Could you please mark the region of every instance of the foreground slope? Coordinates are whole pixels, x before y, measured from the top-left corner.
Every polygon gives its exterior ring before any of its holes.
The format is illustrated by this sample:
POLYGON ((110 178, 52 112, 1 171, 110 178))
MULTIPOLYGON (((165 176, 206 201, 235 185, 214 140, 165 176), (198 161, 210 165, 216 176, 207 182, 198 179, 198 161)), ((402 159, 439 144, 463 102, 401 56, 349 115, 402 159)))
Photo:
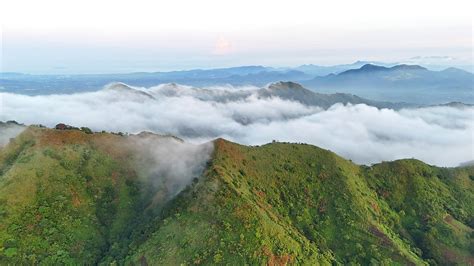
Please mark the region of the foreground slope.
POLYGON ((473 260, 472 226, 473 210, 473 169, 439 169, 415 160, 405 160, 379 164, 372 167, 359 167, 330 152, 308 145, 284 144, 278 143, 255 147, 242 146, 218 139, 212 165, 200 182, 179 196, 163 222, 154 230, 150 237, 133 252, 132 261, 146 260, 153 263, 195 262, 256 263, 282 264, 289 263, 325 264, 336 261, 340 263, 394 263, 398 264, 451 263, 471 264, 473 260))
MULTIPOLYGON (((274 143, 256 147, 243 146, 220 139, 215 141, 213 154, 199 178, 188 178, 186 189, 172 192, 168 186, 157 186, 147 171, 143 171, 143 157, 128 143, 139 136, 120 136, 104 133, 86 134, 78 130, 62 131, 30 127, 0 152, 0 262, 80 263, 157 264, 266 264, 273 265, 350 263, 441 264, 456 263, 468 265, 473 263, 474 183, 474 167, 450 169, 433 167, 416 160, 403 160, 378 164, 370 167, 356 165, 328 151, 310 145, 274 143)), ((166 175, 167 171, 158 171, 157 176, 166 175)))

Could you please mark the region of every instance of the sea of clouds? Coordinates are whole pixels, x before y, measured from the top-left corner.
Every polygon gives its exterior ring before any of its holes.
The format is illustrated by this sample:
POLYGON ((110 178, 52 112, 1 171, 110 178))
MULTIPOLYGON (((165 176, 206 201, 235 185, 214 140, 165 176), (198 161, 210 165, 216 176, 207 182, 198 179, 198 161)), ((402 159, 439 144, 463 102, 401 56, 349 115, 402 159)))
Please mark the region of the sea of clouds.
POLYGON ((199 89, 172 84, 148 88, 135 88, 135 90, 118 90, 107 88, 101 91, 64 95, 53 95, 31 96, 7 93, 0 93, 0 121, 13 120, 27 124, 41 124, 52 127, 59 123, 64 123, 76 126, 85 126, 97 131, 101 130, 134 133, 145 131, 174 135, 194 143, 201 143, 220 137, 244 144, 257 145, 267 143, 273 140, 289 142, 302 142, 312 144, 335 152, 340 155, 357 163, 368 164, 404 158, 416 158, 431 164, 442 166, 455 166, 467 161, 474 160, 473 141, 474 135, 474 108, 441 106, 395 110, 389 109, 380 109, 362 104, 354 105, 336 104, 325 110, 316 106, 308 106, 296 101, 277 97, 263 98, 256 93, 259 88, 249 87, 242 88, 224 87, 215 87, 208 89, 199 89))

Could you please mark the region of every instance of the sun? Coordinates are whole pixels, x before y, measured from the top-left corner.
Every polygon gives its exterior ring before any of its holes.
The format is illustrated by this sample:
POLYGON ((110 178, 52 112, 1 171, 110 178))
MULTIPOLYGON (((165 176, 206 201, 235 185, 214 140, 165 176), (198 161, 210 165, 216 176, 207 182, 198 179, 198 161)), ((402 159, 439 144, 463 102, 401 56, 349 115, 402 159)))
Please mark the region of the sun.
POLYGON ((218 55, 224 55, 228 54, 233 51, 232 50, 233 46, 231 41, 221 36, 219 36, 215 44, 214 51, 213 49, 213 54, 218 55))

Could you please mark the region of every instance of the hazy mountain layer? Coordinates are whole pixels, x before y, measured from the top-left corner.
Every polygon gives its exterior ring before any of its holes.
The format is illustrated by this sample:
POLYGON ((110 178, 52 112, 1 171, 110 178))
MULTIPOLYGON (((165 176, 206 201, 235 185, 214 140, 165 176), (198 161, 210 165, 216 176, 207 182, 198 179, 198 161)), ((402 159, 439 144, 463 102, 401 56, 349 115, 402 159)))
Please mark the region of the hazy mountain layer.
POLYGON ((335 75, 334 74, 321 77, 315 77, 313 80, 303 81, 304 86, 323 92, 333 91, 350 92, 365 97, 376 99, 392 99, 392 101, 403 101, 427 104, 434 104, 443 102, 460 101, 467 103, 474 103, 474 74, 455 68, 449 68, 442 71, 431 71, 418 65, 398 65, 391 67, 386 67, 369 64, 367 64, 358 69, 351 69, 335 75))
POLYGON ((123 136, 106 133, 87 134, 87 130, 58 130, 30 127, 0 151, 0 264, 87 264, 104 263, 153 265, 200 264, 308 264, 312 265, 340 263, 379 264, 472 264, 474 260, 473 239, 474 203, 474 167, 452 168, 433 167, 416 160, 403 160, 378 164, 368 167, 356 165, 328 151, 310 145, 274 143, 256 147, 243 146, 220 139, 205 145, 190 145, 174 138, 145 133, 135 136, 123 136))
POLYGON ((15 73, 0 73, 0 91, 31 95, 60 94, 100 90, 105 85, 112 82, 122 82, 133 86, 148 87, 168 83, 178 83, 196 87, 223 86, 229 85, 238 86, 257 86, 261 87, 267 84, 280 81, 289 81, 298 82, 319 93, 348 93, 375 100, 388 102, 410 102, 418 104, 439 104, 455 101, 474 103, 473 85, 473 74, 456 68, 450 68, 440 71, 431 71, 418 65, 399 65, 359 61, 352 64, 331 66, 305 65, 293 68, 289 67, 275 68, 260 66, 249 66, 215 69, 147 73, 143 72, 123 74, 83 75, 30 75, 15 73))

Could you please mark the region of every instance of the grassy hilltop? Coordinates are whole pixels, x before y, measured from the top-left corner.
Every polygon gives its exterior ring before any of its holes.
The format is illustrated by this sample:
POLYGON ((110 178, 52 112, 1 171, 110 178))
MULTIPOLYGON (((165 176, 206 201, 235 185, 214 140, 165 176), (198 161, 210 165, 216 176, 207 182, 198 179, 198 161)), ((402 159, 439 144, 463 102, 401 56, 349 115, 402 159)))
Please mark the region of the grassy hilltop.
MULTIPOLYGON (((123 136, 106 133, 93 133, 76 130, 58 130, 30 127, 0 150, 0 264, 126 264, 150 265, 209 264, 260 264, 274 265, 297 264, 313 265, 346 264, 440 264, 474 265, 474 167, 452 168, 433 167, 416 160, 402 160, 377 164, 370 167, 356 165, 329 151, 305 144, 274 143, 256 147, 243 146, 220 139, 214 141, 214 150, 201 175, 191 179, 177 195, 166 185, 156 184, 156 176, 149 176, 143 157, 134 145, 142 136, 123 136)), ((153 136, 158 139, 172 137, 153 136)))

